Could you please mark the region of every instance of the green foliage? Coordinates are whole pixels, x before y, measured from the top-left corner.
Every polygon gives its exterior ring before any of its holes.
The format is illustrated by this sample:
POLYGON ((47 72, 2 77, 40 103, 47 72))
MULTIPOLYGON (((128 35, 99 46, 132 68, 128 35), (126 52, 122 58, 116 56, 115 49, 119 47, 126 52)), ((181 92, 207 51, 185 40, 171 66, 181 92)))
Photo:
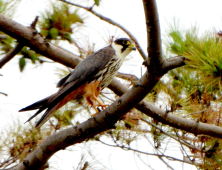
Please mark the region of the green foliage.
POLYGON ((22 56, 19 60, 19 66, 21 73, 23 71, 26 64, 25 58, 23 57, 22 56))
POLYGON ((94 0, 95 4, 95 5, 99 6, 100 2, 100 0, 94 0))
POLYGON ((38 59, 39 61, 38 55, 39 57, 39 55, 35 53, 35 51, 28 49, 30 48, 24 47, 23 48, 21 51, 22 56, 27 59, 30 59, 31 60, 34 65, 38 59))
POLYGON ((73 12, 71 12, 70 6, 66 4, 62 4, 58 3, 60 4, 52 4, 52 12, 51 10, 47 11, 43 14, 42 13, 41 21, 39 24, 41 28, 41 34, 45 37, 50 40, 52 39, 55 40, 68 40, 70 43, 71 41, 71 34, 73 34, 73 28, 78 26, 77 23, 83 23, 83 18, 81 18, 78 14, 78 10, 76 10, 73 12))
MULTIPOLYGON (((168 75, 170 80, 165 82, 165 89, 162 88, 166 94, 170 96, 171 101, 167 103, 171 106, 171 110, 176 114, 180 114, 187 115, 193 119, 197 119, 202 122, 221 126, 220 120, 222 110, 221 105, 222 99, 221 94, 222 58, 222 44, 220 35, 215 33, 206 33, 203 35, 199 35, 198 29, 194 27, 191 29, 183 31, 177 27, 173 26, 168 33, 168 40, 166 44, 169 53, 179 55, 183 55, 186 59, 186 66, 170 71, 168 75)), ((206 151, 205 153, 197 151, 191 150, 195 159, 203 163, 197 166, 202 169, 220 169, 222 165, 222 151, 221 153, 222 140, 203 136, 201 137, 192 138, 191 142, 195 145, 203 145, 206 151)))
MULTIPOLYGON (((177 55, 182 55, 186 57, 186 64, 187 64, 186 68, 191 74, 188 76, 184 77, 184 79, 190 77, 191 80, 198 79, 200 84, 205 85, 206 89, 209 90, 214 89, 215 91, 220 89, 222 68, 222 45, 218 38, 215 34, 209 33, 202 36, 198 36, 198 32, 196 28, 192 29, 187 31, 184 34, 178 30, 171 30, 169 33, 170 40, 167 44, 169 51, 177 55)), ((191 84, 191 81, 186 82, 191 84)))
POLYGON ((6 5, 3 1, 4 0, 0 0, 0 13, 5 13, 6 11, 7 6, 6 5))
POLYGON ((176 95, 183 95, 187 97, 180 101, 182 106, 189 106, 189 108, 203 109, 208 106, 213 98, 220 100, 219 95, 220 95, 221 87, 222 60, 222 45, 217 35, 212 33, 206 33, 205 35, 201 36, 198 35, 198 29, 194 28, 183 32, 175 28, 171 28, 168 35, 169 39, 166 44, 169 52, 177 55, 181 55, 185 56, 186 60, 186 66, 177 69, 169 72, 169 75, 172 79, 171 85, 174 89, 180 86, 180 94, 176 95), (199 101, 199 107, 195 106, 199 101), (192 104, 197 103, 194 105, 192 104))
POLYGON ((19 60, 19 67, 21 72, 23 71, 26 65, 28 60, 32 60, 30 61, 34 64, 36 64, 36 61, 38 61, 38 63, 42 64, 44 61, 39 58, 40 55, 35 52, 36 51, 31 50, 27 47, 23 47, 19 54, 23 55, 22 56, 19 60))
MULTIPOLYGON (((11 37, 6 35, 6 37, 7 38, 4 38, 0 39, 0 48, 1 54, 7 54, 13 47, 14 41, 12 37, 11 39, 11 37)), ((0 32, 0 35, 5 35, 4 33, 0 32)))

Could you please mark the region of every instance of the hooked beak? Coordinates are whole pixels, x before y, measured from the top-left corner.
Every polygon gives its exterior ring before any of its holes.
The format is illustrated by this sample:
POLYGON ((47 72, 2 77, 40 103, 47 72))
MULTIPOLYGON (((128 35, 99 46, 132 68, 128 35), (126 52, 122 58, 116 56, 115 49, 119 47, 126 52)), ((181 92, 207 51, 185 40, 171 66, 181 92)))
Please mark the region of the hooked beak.
POLYGON ((136 49, 135 45, 134 44, 130 44, 132 45, 129 45, 129 48, 135 51, 136 49))

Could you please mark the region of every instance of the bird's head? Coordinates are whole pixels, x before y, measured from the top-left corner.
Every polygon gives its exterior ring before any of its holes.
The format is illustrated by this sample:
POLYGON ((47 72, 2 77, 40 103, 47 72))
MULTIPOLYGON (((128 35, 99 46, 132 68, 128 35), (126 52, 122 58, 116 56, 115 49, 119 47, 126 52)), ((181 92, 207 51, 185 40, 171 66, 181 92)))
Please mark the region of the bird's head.
POLYGON ((118 38, 120 39, 116 39, 112 44, 112 48, 113 47, 117 54, 125 58, 131 51, 136 50, 135 42, 127 38, 118 38))

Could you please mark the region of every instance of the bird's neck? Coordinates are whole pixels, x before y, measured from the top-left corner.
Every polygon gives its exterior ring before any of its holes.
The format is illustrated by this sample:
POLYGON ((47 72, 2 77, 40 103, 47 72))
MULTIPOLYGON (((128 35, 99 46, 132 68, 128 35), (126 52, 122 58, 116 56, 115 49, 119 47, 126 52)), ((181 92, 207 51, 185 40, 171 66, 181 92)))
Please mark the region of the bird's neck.
POLYGON ((117 56, 122 57, 120 58, 124 60, 126 57, 132 50, 128 49, 129 48, 125 49, 122 53, 122 48, 124 48, 120 45, 116 44, 113 42, 111 45, 112 47, 115 51, 117 56))

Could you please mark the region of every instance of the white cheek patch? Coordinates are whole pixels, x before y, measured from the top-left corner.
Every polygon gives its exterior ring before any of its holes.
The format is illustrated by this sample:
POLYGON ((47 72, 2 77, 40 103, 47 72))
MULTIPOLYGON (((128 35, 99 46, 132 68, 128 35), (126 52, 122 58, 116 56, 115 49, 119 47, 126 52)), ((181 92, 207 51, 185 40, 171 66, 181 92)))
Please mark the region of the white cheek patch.
POLYGON ((131 50, 128 48, 126 48, 122 53, 122 49, 125 48, 121 45, 117 44, 114 42, 112 44, 112 49, 113 47, 115 51, 117 56, 123 59, 125 59, 125 57, 133 50, 131 50))

